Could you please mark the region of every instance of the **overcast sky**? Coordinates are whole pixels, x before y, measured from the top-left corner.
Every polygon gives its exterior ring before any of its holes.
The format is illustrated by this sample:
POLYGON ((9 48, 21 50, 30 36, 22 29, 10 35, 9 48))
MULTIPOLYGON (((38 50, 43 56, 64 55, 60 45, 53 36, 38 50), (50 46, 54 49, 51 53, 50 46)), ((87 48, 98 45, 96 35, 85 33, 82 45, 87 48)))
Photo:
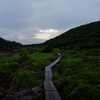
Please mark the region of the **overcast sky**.
POLYGON ((19 42, 23 44, 29 44, 40 43, 45 41, 56 36, 57 36, 66 31, 77 26, 100 20, 100 0, 0 0, 0 37, 1 37, 8 40, 15 41, 19 42))

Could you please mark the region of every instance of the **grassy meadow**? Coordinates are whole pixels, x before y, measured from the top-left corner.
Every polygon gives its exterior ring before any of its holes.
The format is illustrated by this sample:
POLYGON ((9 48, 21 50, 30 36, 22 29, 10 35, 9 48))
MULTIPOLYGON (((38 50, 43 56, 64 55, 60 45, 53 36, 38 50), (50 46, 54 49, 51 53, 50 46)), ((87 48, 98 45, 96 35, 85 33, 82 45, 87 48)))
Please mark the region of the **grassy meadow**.
MULTIPOLYGON (((53 68, 53 81, 55 85, 59 91, 61 95, 62 99, 63 100, 67 100, 67 96, 78 86, 83 86, 85 90, 84 91, 84 92, 79 100, 99 100, 100 96, 100 58, 99 54, 100 56, 100 51, 95 49, 91 50, 68 50, 63 52, 62 56, 62 60, 59 64, 54 67, 56 68, 53 68), (58 66, 60 67, 57 67, 58 66)), ((75 100, 73 99, 72 99, 70 100, 75 100)))
POLYGON ((63 50, 53 49, 53 51, 49 53, 43 53, 41 48, 33 48, 29 49, 21 49, 14 51, 14 53, 7 52, 5 53, 0 53, 0 88, 6 90, 7 90, 10 88, 10 84, 13 83, 14 83, 19 87, 27 88, 32 88, 44 82, 44 74, 45 66, 49 65, 52 62, 57 58, 57 56, 56 52, 59 52, 59 50, 62 54, 62 59, 58 64, 53 67, 53 81, 59 92, 61 96, 62 100, 67 100, 67 96, 78 86, 84 86, 85 88, 84 92, 80 99, 81 100, 99 100, 100 94, 100 56, 99 58, 100 53, 98 49, 84 50, 63 50))
POLYGON ((46 66, 52 62, 55 58, 50 54, 46 54, 41 52, 38 48, 36 50, 36 48, 32 50, 36 52, 34 53, 30 53, 29 50, 25 49, 15 51, 18 53, 9 53, 11 52, 5 53, 1 53, 0 56, 0 83, 1 87, 3 83, 7 81, 7 83, 11 84, 12 82, 16 83, 19 87, 33 87, 37 85, 38 85, 44 81, 44 70, 45 66, 46 66))

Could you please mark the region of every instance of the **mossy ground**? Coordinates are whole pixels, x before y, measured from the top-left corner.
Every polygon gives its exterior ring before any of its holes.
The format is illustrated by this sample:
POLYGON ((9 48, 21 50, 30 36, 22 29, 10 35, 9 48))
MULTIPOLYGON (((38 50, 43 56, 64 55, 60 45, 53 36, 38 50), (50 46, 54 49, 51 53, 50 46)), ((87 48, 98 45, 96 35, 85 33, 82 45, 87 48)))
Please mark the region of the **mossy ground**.
POLYGON ((78 86, 82 86, 87 87, 88 90, 84 93, 80 99, 81 100, 99 100, 100 94, 100 56, 99 58, 100 53, 99 50, 98 50, 92 49, 94 50, 68 50, 63 53, 63 57, 62 61, 58 65, 62 67, 57 68, 53 68, 53 81, 61 94, 62 98, 62 100, 65 100, 66 99, 68 94, 72 91, 78 86))
POLYGON ((42 53, 42 48, 38 47, 36 48, 30 48, 15 50, 14 53, 9 52, 1 53, 0 56, 0 77, 1 79, 0 84, 3 84, 4 80, 6 81, 9 75, 9 81, 16 83, 18 86, 23 87, 33 87, 37 85, 38 85, 44 81, 44 74, 45 66, 49 65, 52 62, 57 58, 54 56, 53 56, 58 50, 59 49, 54 49, 52 53, 42 53))
MULTIPOLYGON (((100 56, 99 58, 100 53, 99 50, 95 49, 90 49, 92 50, 63 50, 62 53, 62 59, 60 63, 59 63, 54 67, 53 68, 53 81, 59 92, 61 94, 62 100, 66 100, 68 94, 72 91, 78 86, 82 86, 87 87, 87 91, 81 96, 80 100, 99 100, 100 94, 100 56)), ((44 71, 45 66, 46 66, 52 62, 57 58, 56 52, 57 52, 61 51, 57 49, 52 50, 54 51, 50 53, 43 53, 41 52, 41 48, 33 48, 31 51, 33 51, 34 51, 34 53, 30 52, 30 51, 29 49, 23 49, 15 51, 18 53, 13 53, 7 52, 9 53, 4 53, 0 54, 0 88, 8 89, 10 84, 13 82, 18 86, 21 87, 31 87, 31 88, 38 85, 44 81, 44 71)))

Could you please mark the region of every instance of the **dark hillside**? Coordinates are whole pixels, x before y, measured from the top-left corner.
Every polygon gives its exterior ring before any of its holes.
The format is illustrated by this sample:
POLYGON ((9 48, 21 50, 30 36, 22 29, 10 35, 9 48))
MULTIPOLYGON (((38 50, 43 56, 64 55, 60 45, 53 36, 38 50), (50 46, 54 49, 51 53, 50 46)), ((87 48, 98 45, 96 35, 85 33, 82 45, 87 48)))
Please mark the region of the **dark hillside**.
POLYGON ((59 47, 67 49, 84 49, 99 48, 100 46, 100 21, 96 22, 95 22, 88 24, 84 25, 71 29, 68 31, 62 34, 61 35, 49 40, 44 43, 46 45, 51 45, 55 47, 59 47))
POLYGON ((8 41, 1 38, 0 39, 0 51, 9 51, 20 48, 21 46, 22 48, 22 44, 19 43, 14 41, 15 42, 8 41))

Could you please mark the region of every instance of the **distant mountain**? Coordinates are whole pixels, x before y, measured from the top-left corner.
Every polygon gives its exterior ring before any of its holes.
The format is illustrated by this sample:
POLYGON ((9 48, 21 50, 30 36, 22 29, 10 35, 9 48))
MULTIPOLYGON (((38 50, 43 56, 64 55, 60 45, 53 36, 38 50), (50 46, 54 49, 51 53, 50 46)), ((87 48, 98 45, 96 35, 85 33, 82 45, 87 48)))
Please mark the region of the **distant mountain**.
POLYGON ((62 34, 61 35, 49 40, 42 44, 47 45, 48 45, 56 47, 64 48, 65 49, 87 49, 96 48, 100 48, 100 21, 96 22, 94 22, 84 25, 71 29, 68 31, 62 34))
POLYGON ((19 43, 14 41, 13 42, 9 41, 6 40, 0 37, 0 51, 9 51, 20 48, 21 46, 22 48, 22 44, 19 43))

